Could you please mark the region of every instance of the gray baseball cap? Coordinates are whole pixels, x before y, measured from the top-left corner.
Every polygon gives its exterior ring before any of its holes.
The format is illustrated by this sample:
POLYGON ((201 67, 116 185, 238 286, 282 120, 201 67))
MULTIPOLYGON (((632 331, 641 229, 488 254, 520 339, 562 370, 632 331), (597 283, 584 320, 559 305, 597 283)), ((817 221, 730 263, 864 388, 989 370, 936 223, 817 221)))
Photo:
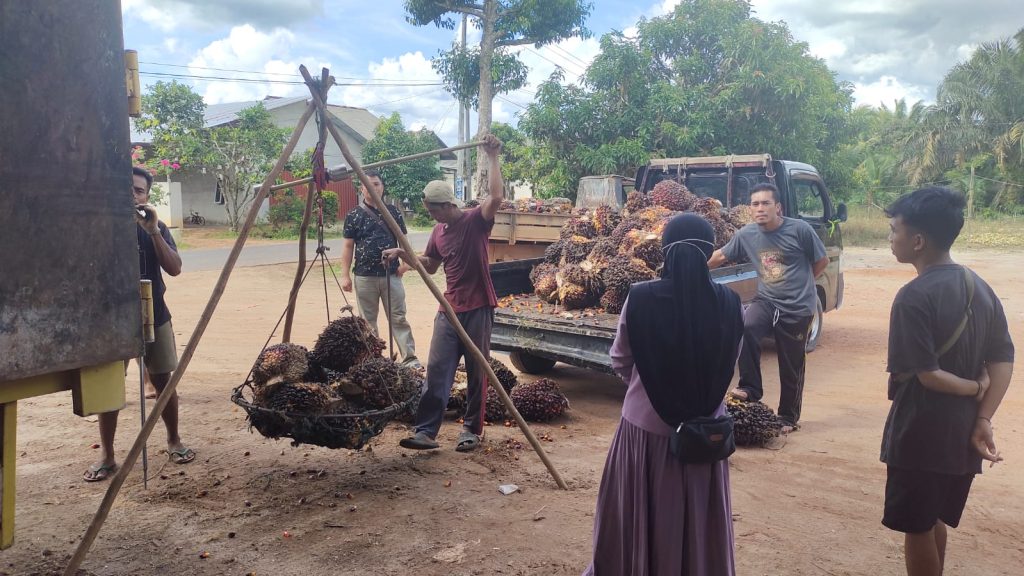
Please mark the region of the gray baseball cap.
POLYGON ((423 200, 428 203, 433 203, 437 204, 446 203, 453 204, 458 207, 463 207, 463 203, 455 197, 452 186, 447 182, 443 180, 435 180, 428 183, 423 190, 423 200))

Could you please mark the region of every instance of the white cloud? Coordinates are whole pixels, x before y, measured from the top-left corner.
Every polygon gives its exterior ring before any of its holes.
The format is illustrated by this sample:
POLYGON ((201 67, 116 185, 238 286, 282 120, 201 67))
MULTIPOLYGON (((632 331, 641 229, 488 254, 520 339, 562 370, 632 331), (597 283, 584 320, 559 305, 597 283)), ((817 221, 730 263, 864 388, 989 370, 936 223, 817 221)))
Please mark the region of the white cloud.
POLYGON ((883 76, 879 79, 869 83, 854 83, 854 91, 853 95, 857 104, 878 107, 883 104, 891 108, 896 100, 905 98, 910 105, 920 100, 931 100, 930 96, 920 87, 903 84, 900 80, 892 76, 883 76))

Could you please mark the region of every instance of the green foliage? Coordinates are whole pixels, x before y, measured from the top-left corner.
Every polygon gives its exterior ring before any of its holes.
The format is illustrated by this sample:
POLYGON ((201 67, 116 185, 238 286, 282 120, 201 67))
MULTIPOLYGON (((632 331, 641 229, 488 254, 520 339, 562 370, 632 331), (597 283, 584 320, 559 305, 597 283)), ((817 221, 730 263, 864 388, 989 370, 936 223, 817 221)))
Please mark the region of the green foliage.
POLYGON ((193 91, 191 87, 174 81, 168 83, 160 81, 149 87, 149 92, 141 97, 142 117, 133 120, 137 130, 148 132, 152 135, 151 151, 150 156, 160 160, 149 166, 156 174, 165 175, 182 167, 202 164, 205 158, 204 103, 201 96, 193 91))
MULTIPOLYGON (((480 47, 470 47, 464 50, 459 44, 454 44, 448 51, 440 51, 432 61, 432 67, 442 78, 446 90, 461 102, 466 102, 475 108, 479 108, 480 64, 480 47)), ((526 83, 528 69, 515 55, 511 54, 505 49, 495 49, 491 66, 491 80, 495 93, 507 93, 523 87, 526 83)))
POLYGON ((536 156, 537 166, 549 172, 530 180, 544 182, 542 195, 568 185, 568 196, 574 196, 575 182, 583 175, 614 173, 629 175, 650 156, 665 157, 767 152, 776 157, 806 161, 841 180, 853 170, 831 164, 832 154, 850 135, 848 120, 852 105, 851 86, 838 82, 822 60, 812 57, 804 43, 795 42, 783 23, 766 23, 750 16, 750 3, 739 0, 683 0, 669 16, 639 20, 635 38, 615 32, 601 38, 601 51, 587 71, 582 86, 562 84, 558 73, 541 86, 519 125, 541 151, 536 156))
MULTIPOLYGON (((367 164, 433 150, 437 148, 437 141, 433 133, 427 130, 408 132, 403 125, 400 115, 396 112, 390 116, 382 119, 375 130, 373 138, 365 143, 362 152, 363 162, 367 164)), ((417 160, 404 162, 379 169, 385 186, 385 193, 399 199, 409 199, 411 204, 418 204, 425 184, 442 176, 437 157, 433 156, 417 160)), ((356 181, 357 188, 361 185, 356 181)))
MULTIPOLYGON (((306 200, 292 188, 275 193, 274 202, 268 212, 267 222, 272 232, 272 237, 290 237, 298 234, 301 229, 301 224, 304 213, 306 200)), ((339 202, 337 194, 329 190, 323 192, 324 210, 324 227, 331 227, 337 224, 338 218, 339 202)), ((316 238, 317 208, 315 203, 307 237, 316 238)))

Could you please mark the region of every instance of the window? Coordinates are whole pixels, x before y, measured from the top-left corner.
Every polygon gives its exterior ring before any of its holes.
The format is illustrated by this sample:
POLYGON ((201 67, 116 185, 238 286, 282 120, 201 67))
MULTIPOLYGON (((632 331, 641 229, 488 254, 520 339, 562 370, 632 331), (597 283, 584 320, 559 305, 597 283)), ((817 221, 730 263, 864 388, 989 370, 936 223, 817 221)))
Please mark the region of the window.
POLYGON ((825 215, 824 206, 820 187, 816 182, 808 180, 793 180, 793 189, 796 205, 796 211, 799 217, 808 220, 823 220, 825 215))

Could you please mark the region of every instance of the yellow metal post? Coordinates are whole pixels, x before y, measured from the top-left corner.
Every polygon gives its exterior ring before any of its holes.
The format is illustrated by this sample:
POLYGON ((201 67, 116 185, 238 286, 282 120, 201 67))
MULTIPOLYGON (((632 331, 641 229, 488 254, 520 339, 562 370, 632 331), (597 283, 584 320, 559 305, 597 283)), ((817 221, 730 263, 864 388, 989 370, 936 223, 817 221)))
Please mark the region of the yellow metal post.
POLYGON ((16 490, 15 485, 16 471, 15 467, 16 447, 16 427, 17 401, 12 401, 0 405, 0 549, 9 548, 13 542, 14 534, 15 502, 16 490))
POLYGON ((75 414, 82 417, 121 409, 125 406, 126 401, 125 390, 125 363, 121 361, 115 361, 107 364, 79 369, 77 381, 71 386, 73 402, 73 410, 75 414))

